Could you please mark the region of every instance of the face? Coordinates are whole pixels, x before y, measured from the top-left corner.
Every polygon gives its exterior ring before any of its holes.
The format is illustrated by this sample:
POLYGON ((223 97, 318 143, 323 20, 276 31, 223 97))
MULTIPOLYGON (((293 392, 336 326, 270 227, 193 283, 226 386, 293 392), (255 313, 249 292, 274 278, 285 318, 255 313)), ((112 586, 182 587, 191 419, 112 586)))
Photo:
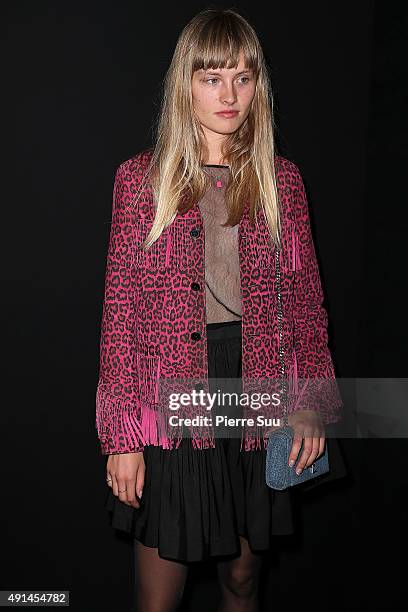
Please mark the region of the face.
POLYGON ((254 97, 256 85, 252 71, 246 70, 242 53, 237 68, 231 68, 200 70, 194 72, 192 80, 192 92, 194 112, 202 127, 209 146, 216 141, 220 141, 226 136, 238 130, 248 116, 251 104, 254 97), (229 110, 230 114, 219 114, 229 110), (230 111, 236 111, 233 115, 230 111))

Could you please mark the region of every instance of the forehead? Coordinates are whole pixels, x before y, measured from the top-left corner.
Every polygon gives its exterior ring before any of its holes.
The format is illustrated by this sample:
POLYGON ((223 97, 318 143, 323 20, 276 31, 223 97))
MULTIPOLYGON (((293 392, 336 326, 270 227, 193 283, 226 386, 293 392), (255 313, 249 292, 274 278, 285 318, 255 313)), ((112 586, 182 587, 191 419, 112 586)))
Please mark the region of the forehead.
POLYGON ((203 74, 207 72, 216 72, 222 74, 227 74, 229 73, 234 74, 240 72, 246 71, 251 72, 253 69, 247 65, 246 66, 244 62, 240 62, 237 67, 227 68, 215 67, 201 68, 196 71, 198 73, 203 74))
POLYGON ((192 63, 192 67, 193 71, 202 74, 206 72, 216 72, 222 74, 234 74, 239 72, 252 70, 256 73, 258 64, 257 59, 254 54, 249 51, 245 52, 242 48, 240 50, 227 48, 229 49, 206 49, 205 52, 198 52, 192 63))
POLYGON ((203 73, 208 72, 215 72, 215 71, 219 73, 233 73, 245 71, 251 71, 252 69, 248 67, 243 66, 239 66, 235 68, 215 68, 199 69, 197 72, 203 73))

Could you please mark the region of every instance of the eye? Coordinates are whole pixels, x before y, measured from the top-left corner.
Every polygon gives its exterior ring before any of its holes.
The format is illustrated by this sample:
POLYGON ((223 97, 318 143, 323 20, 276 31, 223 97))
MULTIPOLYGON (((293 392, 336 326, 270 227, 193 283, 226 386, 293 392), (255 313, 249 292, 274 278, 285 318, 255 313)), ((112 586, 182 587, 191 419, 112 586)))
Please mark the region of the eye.
MULTIPOLYGON (((216 82, 220 80, 216 77, 211 77, 213 78, 204 79, 204 81, 205 83, 214 84, 214 82, 216 82)), ((246 84, 251 80, 251 78, 247 76, 241 76, 243 77, 239 77, 239 79, 242 83, 242 79, 243 79, 243 83, 246 84)))

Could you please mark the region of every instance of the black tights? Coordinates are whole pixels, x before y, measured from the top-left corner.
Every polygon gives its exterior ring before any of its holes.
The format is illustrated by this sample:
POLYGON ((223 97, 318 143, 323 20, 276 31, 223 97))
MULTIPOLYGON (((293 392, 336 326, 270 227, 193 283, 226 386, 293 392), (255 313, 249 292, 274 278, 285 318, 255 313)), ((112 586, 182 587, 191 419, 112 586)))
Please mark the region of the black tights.
MULTIPOLYGON (((189 564, 163 559, 158 554, 157 548, 148 548, 135 539, 136 602, 136 612, 175 612, 181 603, 188 572, 189 564)), ((240 536, 241 548, 241 555, 231 560, 217 561, 217 572, 223 596, 218 612, 256 612, 258 608, 258 583, 260 570, 262 566, 262 556, 253 554, 250 550, 246 539, 240 536)))

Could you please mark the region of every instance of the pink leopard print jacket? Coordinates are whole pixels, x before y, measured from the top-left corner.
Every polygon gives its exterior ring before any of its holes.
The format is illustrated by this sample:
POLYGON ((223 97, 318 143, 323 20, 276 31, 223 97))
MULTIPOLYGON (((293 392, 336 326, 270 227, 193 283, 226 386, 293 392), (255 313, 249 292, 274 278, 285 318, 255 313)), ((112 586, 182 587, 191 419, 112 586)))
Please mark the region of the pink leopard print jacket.
MULTIPOLYGON (((204 240, 203 220, 197 204, 184 215, 179 214, 146 253, 137 248, 149 232, 154 217, 152 192, 147 180, 136 209, 130 209, 152 153, 148 149, 123 162, 116 171, 113 197, 112 220, 107 260, 101 330, 99 379, 96 394, 96 427, 103 455, 141 451, 147 444, 160 445, 166 449, 178 448, 182 436, 169 436, 160 422, 161 414, 157 407, 159 384, 182 378, 200 380, 208 391, 205 297, 204 240)), ((342 403, 327 342, 327 313, 323 306, 323 294, 311 231, 305 189, 299 170, 294 163, 280 156, 275 156, 277 180, 281 203, 282 249, 280 254, 283 344, 292 400, 287 410, 317 409, 325 423, 339 421, 342 403)), ((263 214, 259 215, 259 227, 251 225, 246 207, 238 231, 242 300, 242 377, 244 391, 262 380, 280 380, 279 341, 275 284, 274 246, 268 242, 266 221, 263 214)), ((266 448, 268 438, 264 428, 244 426, 242 433, 241 450, 266 448)), ((191 437, 193 447, 199 450, 216 446, 213 427, 194 428, 191 437)))

